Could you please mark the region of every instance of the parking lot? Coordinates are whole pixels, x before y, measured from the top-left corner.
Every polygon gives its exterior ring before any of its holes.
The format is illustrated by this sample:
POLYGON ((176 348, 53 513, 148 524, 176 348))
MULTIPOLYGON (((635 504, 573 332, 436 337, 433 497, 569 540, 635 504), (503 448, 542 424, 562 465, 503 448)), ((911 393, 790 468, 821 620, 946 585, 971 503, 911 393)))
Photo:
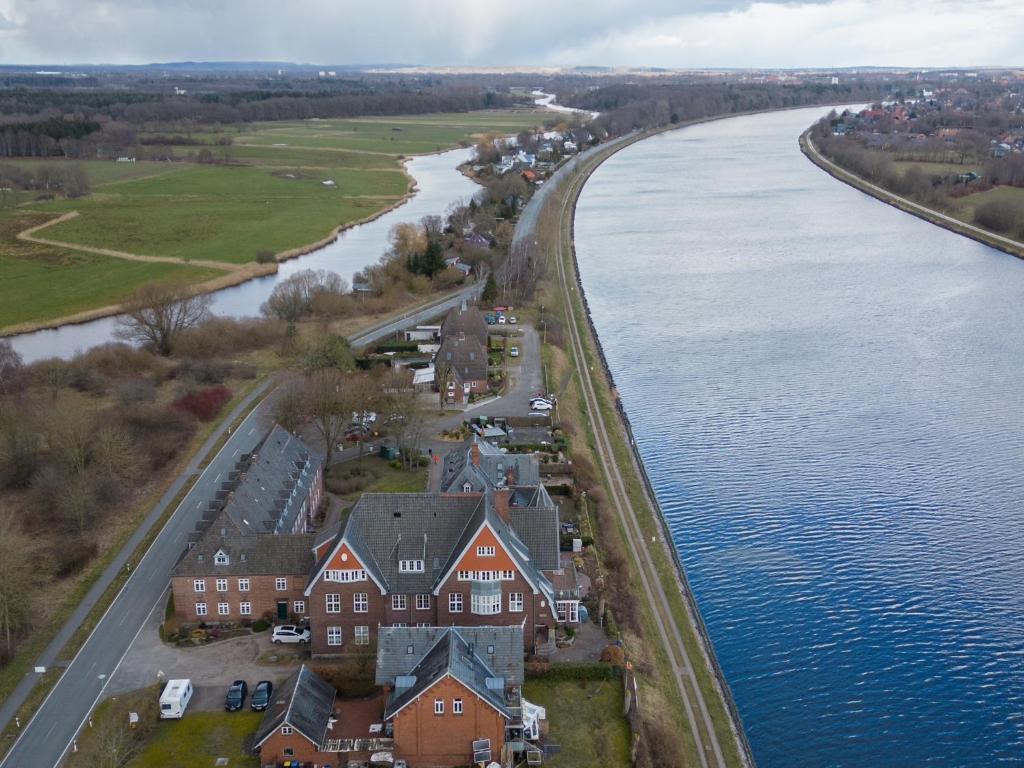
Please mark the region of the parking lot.
POLYGON ((265 679, 279 685, 308 655, 305 645, 273 645, 270 631, 195 647, 177 647, 166 644, 159 637, 159 627, 164 603, 160 602, 158 609, 154 610, 133 642, 105 692, 107 697, 155 684, 162 673, 163 679, 190 678, 196 691, 189 708, 205 710, 222 708, 228 686, 236 679, 245 679, 251 690, 258 681, 265 679))

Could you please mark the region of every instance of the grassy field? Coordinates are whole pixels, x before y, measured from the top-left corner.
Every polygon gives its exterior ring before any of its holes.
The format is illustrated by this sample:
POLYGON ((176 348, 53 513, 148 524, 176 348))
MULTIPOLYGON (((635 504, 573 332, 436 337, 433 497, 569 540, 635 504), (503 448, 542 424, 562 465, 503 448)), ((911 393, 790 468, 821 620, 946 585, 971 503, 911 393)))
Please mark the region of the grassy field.
MULTIPOLYGON (((318 120, 254 124, 238 129, 190 133, 193 140, 209 144, 215 159, 228 159, 230 164, 200 165, 189 162, 151 162, 119 163, 108 160, 77 161, 89 178, 92 194, 75 200, 34 200, 31 193, 18 193, 19 213, 0 212, 0 327, 41 322, 120 302, 137 286, 150 280, 174 278, 198 283, 213 276, 209 270, 194 268, 188 261, 205 260, 237 265, 254 261, 259 251, 285 252, 321 240, 337 228, 372 216, 399 203, 410 188, 400 158, 473 143, 479 135, 490 132, 513 133, 550 118, 550 113, 526 110, 343 120, 318 120), (67 245, 60 248, 15 243, 14 236, 19 230, 73 210, 80 215, 40 232, 38 236, 67 245), (74 251, 77 246, 180 259, 183 265, 143 264, 74 251), (235 142, 231 147, 216 145, 226 137, 235 142)), ((62 159, 11 161, 24 168, 68 163, 62 159)), ((173 151, 182 158, 195 154, 201 146, 177 146, 173 151)), ((151 134, 169 135, 175 131, 156 129, 151 134)))
POLYGON ((366 456, 360 459, 333 466, 328 471, 327 486, 346 499, 355 500, 364 493, 414 493, 425 492, 427 485, 427 468, 420 468, 409 471, 394 468, 387 460, 374 456, 366 456))
POLYGON ((153 280, 176 279, 198 282, 215 277, 219 272, 198 267, 128 261, 20 241, 14 236, 19 232, 47 220, 51 216, 9 210, 0 212, 0 327, 64 316, 118 302, 140 285, 153 280))
POLYGON ((210 768, 217 757, 226 757, 231 768, 250 766, 254 768, 259 765, 259 760, 245 751, 244 743, 256 731, 263 713, 244 711, 232 713, 224 712, 204 712, 192 711, 180 720, 160 722, 152 738, 139 755, 128 763, 128 768, 210 768))
POLYGON ((558 755, 545 760, 545 764, 557 768, 589 768, 594 765, 609 768, 630 766, 630 736, 629 727, 622 713, 623 694, 621 681, 552 681, 540 679, 525 681, 523 692, 524 697, 531 702, 545 707, 550 726, 549 740, 561 746, 562 750, 558 755))

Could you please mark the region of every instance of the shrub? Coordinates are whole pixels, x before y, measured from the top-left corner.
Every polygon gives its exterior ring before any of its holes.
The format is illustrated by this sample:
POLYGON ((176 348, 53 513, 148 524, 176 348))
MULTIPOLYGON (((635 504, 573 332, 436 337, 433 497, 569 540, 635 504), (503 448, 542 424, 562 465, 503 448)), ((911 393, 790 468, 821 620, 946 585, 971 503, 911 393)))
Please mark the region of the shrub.
POLYGON ((580 680, 589 681, 611 680, 618 676, 619 671, 609 664, 601 662, 564 662, 547 665, 546 669, 541 665, 536 665, 527 671, 527 677, 542 677, 547 680, 560 681, 580 680))
POLYGON ((1011 235, 1024 236, 1024 205, 1014 203, 1010 201, 997 199, 984 202, 976 207, 974 214, 974 222, 979 225, 995 231, 1011 235))
POLYGON ((196 421, 192 415, 183 410, 155 405, 140 405, 124 409, 121 413, 121 420, 129 430, 141 454, 148 458, 151 469, 159 469, 174 457, 186 445, 195 431, 196 421))
POLYGON ((80 572, 97 553, 98 548, 95 542, 79 539, 68 541, 63 539, 53 550, 55 569, 54 573, 57 578, 65 578, 80 572))
POLYGON ((271 625, 271 623, 265 619, 262 618, 255 621, 251 624, 251 629, 254 633, 258 633, 266 631, 271 625))
POLYGON ((151 403, 155 401, 156 397, 156 387, 152 382, 146 379, 138 378, 132 379, 120 382, 116 387, 116 393, 121 404, 126 406, 144 403, 151 403))
POLYGON ((232 397, 232 391, 223 385, 218 385, 189 393, 172 403, 174 408, 191 414, 201 421, 211 421, 232 397))
POLYGON ((261 264, 274 263, 276 260, 274 252, 270 250, 261 250, 256 253, 255 258, 256 262, 261 264))

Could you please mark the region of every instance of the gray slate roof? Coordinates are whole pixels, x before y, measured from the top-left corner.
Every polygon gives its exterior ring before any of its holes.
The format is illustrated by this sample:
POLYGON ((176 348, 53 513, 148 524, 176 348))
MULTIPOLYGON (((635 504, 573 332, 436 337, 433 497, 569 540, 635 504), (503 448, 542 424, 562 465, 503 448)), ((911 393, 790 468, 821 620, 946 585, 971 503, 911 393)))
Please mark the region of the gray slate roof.
POLYGON ((320 456, 312 451, 299 439, 279 425, 275 425, 256 452, 224 508, 240 531, 254 533, 292 532, 296 517, 300 514, 303 501, 308 498, 315 474, 321 462, 320 456))
POLYGON ((254 742, 257 747, 264 742, 268 736, 284 724, 290 725, 319 748, 324 744, 329 721, 332 715, 336 693, 335 688, 303 664, 295 673, 273 692, 272 701, 265 711, 254 742))
MULTIPOLYGON (((406 494, 388 493, 370 494, 363 495, 353 508, 342 536, 370 574, 383 585, 386 593, 427 593, 433 590, 471 542, 483 523, 487 522, 526 576, 551 598, 553 591, 549 580, 540 572, 548 562, 548 547, 538 545, 539 561, 531 552, 521 537, 494 510, 492 493, 468 497, 426 493, 406 494), (423 559, 425 568, 424 573, 400 573, 399 561, 404 559, 423 559)), ((550 528, 555 550, 554 568, 557 568, 558 527, 556 509, 538 514, 553 514, 554 524, 550 528)), ((539 541, 544 526, 524 525, 532 540, 539 541)), ((323 564, 322 559, 313 573, 318 573, 323 564)))
POLYGON ((241 533, 231 522, 226 513, 222 513, 203 534, 199 540, 176 565, 173 574, 177 576, 215 577, 220 576, 296 575, 307 575, 313 563, 313 534, 295 534, 241 533), (230 557, 227 565, 216 565, 214 557, 220 549, 230 557))
POLYGON ((461 493, 466 482, 472 486, 472 492, 483 492, 486 487, 500 487, 506 484, 532 486, 540 485, 539 460, 535 454, 505 453, 492 444, 474 437, 466 446, 454 449, 445 455, 440 488, 443 492, 461 493), (479 465, 472 464, 474 445, 479 449, 479 465))
POLYGON ((486 342, 482 343, 474 337, 466 337, 450 336, 443 339, 435 358, 435 368, 441 368, 448 365, 459 381, 478 380, 487 380, 488 359, 486 342))
MULTIPOLYGON (((393 684, 397 677, 410 675, 420 660, 451 627, 380 627, 378 635, 376 681, 378 685, 393 684)), ((482 626, 478 627, 460 627, 456 630, 497 676, 503 677, 508 684, 522 684, 524 676, 523 630, 521 626, 482 626)))
POLYGON ((440 335, 442 340, 451 337, 459 338, 460 333, 466 338, 475 339, 486 347, 488 339, 488 327, 482 313, 476 307, 469 307, 464 300, 459 307, 453 307, 447 314, 441 326, 440 335))
POLYGON ((407 687, 396 687, 389 699, 384 715, 385 719, 392 718, 397 711, 423 694, 435 683, 447 675, 459 681, 477 696, 493 706, 506 717, 511 717, 504 695, 505 681, 488 666, 457 628, 448 628, 412 669, 404 681, 412 684, 407 687))

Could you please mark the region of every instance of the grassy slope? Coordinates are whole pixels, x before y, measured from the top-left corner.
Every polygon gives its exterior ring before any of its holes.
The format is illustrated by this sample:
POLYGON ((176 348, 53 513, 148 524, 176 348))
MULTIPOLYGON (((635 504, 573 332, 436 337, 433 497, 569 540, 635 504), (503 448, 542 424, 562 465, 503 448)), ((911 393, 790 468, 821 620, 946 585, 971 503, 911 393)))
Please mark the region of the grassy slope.
POLYGON ((181 279, 196 283, 214 277, 220 273, 204 268, 127 261, 19 241, 15 237, 16 233, 44 221, 50 217, 18 211, 0 211, 0 327, 26 322, 38 321, 117 303, 145 282, 161 279, 181 279))
POLYGON ((182 720, 163 721, 158 724, 151 740, 138 757, 128 763, 129 768, 209 768, 217 757, 227 757, 232 768, 259 765, 259 759, 246 752, 245 742, 256 730, 262 718, 262 713, 246 711, 232 713, 224 712, 205 712, 191 711, 182 720))

